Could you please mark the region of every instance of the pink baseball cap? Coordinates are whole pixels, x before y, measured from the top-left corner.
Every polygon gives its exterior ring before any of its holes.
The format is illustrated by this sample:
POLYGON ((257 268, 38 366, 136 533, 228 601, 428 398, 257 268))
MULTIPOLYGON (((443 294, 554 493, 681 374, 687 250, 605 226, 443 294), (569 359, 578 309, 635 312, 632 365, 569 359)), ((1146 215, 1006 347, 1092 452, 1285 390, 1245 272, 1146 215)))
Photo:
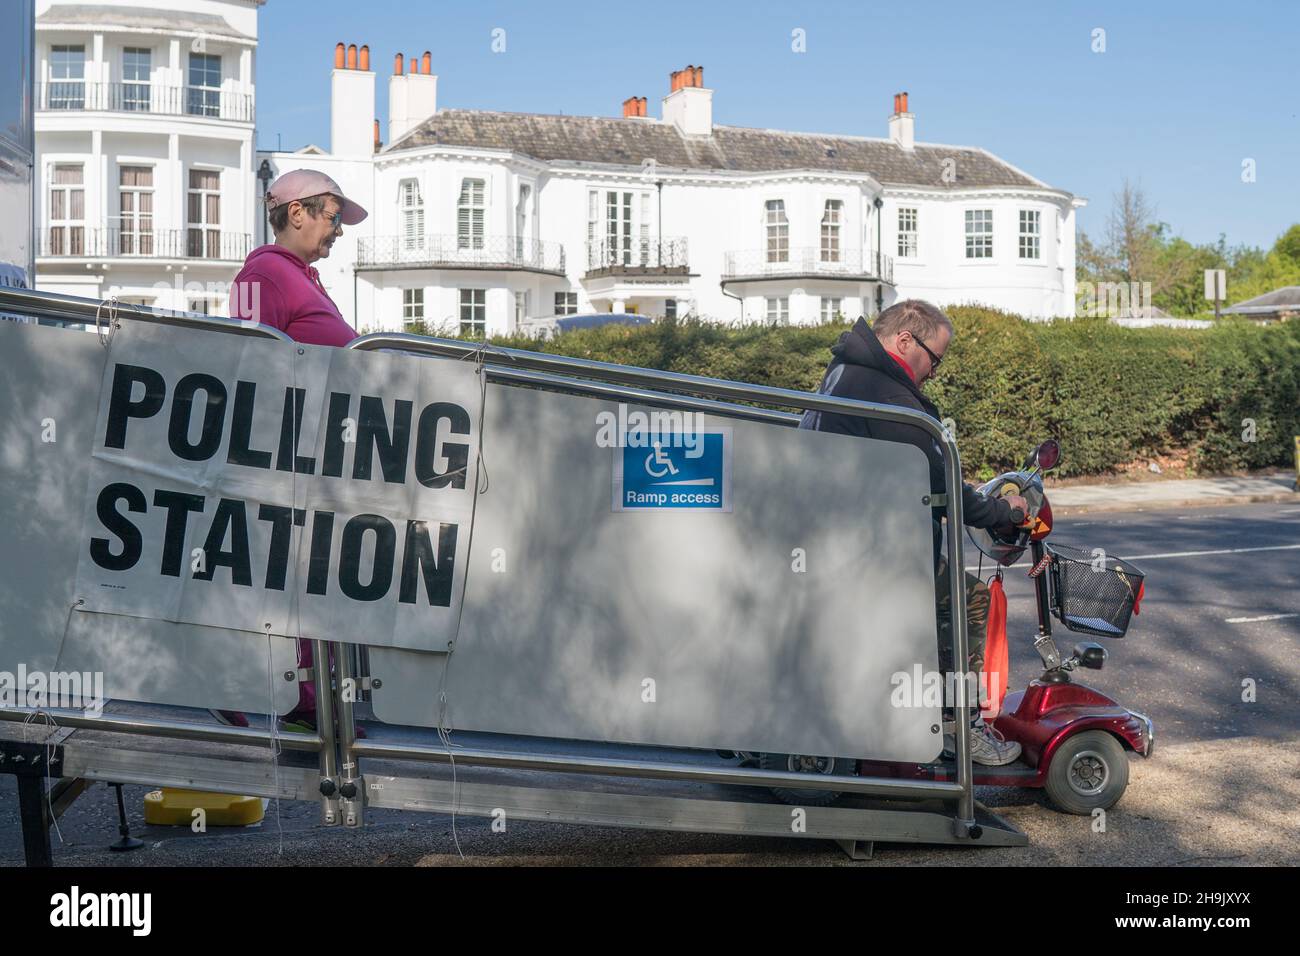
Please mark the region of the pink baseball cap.
POLYGON ((266 198, 268 211, 293 201, 329 193, 337 197, 341 202, 342 223, 349 226, 357 224, 367 218, 368 212, 357 203, 345 197, 337 182, 325 174, 314 170, 300 169, 284 173, 270 185, 266 198))

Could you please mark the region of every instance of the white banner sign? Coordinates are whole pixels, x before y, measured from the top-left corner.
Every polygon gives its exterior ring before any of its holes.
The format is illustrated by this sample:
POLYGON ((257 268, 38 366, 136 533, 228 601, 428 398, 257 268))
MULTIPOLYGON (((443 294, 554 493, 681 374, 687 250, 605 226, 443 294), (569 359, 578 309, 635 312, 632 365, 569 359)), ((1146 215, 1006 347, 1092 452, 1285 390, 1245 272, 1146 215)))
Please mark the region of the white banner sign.
POLYGON ((85 610, 266 633, 425 650, 444 650, 455 637, 468 553, 477 467, 482 390, 472 363, 296 345, 211 332, 124 322, 108 351, 97 418, 76 588, 85 610))

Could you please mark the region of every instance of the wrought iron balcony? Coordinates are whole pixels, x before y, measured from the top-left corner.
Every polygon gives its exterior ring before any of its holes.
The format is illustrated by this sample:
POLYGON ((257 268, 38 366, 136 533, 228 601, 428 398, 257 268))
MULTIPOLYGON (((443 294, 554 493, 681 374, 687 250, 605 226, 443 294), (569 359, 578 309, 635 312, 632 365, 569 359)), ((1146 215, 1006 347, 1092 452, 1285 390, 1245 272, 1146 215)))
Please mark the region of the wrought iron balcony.
POLYGON ((37 85, 35 108, 39 111, 61 112, 70 111, 99 111, 163 115, 190 116, 248 123, 254 122, 254 98, 252 94, 203 87, 181 86, 167 86, 145 82, 100 83, 77 80, 59 80, 37 85))
POLYGON ((41 230, 38 257, 107 259, 114 258, 176 259, 203 259, 222 262, 239 262, 246 258, 252 247, 252 235, 204 228, 155 231, 142 225, 135 229, 111 228, 89 228, 79 225, 51 226, 41 230))
POLYGON ((840 248, 802 247, 785 247, 725 252, 722 278, 723 282, 785 278, 820 277, 851 280, 893 282, 893 259, 889 255, 869 250, 840 248))
POLYGON ((605 239, 587 243, 587 267, 586 278, 629 276, 689 276, 688 244, 685 236, 655 240, 643 239, 629 239, 625 241, 605 239))
POLYGON ((559 243, 522 237, 457 235, 362 237, 358 243, 357 266, 358 270, 401 269, 448 269, 532 271, 562 276, 565 272, 565 258, 563 246, 559 243))

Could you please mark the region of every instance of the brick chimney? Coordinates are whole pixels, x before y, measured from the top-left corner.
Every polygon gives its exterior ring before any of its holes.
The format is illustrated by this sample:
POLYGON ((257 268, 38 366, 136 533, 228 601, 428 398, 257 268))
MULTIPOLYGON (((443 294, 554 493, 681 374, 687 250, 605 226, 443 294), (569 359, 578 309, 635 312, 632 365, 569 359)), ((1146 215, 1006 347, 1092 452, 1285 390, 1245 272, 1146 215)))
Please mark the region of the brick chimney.
POLYGON ((672 72, 670 76, 670 92, 663 100, 663 121, 676 125, 683 134, 695 136, 709 136, 712 131, 712 90, 703 88, 703 67, 688 66, 684 69, 672 72))
POLYGON ((369 46, 337 43, 334 53, 334 67, 331 79, 331 152, 336 155, 353 156, 369 155, 373 153, 372 119, 374 115, 375 91, 375 76, 369 69, 369 46))
POLYGON ((403 73, 403 58, 400 53, 396 56, 394 75, 390 78, 389 105, 388 142, 393 143, 424 121, 436 113, 437 76, 431 73, 432 59, 430 51, 425 51, 422 56, 412 55, 409 60, 409 73, 403 73))
POLYGON ((647 114, 647 101, 646 97, 637 97, 633 96, 623 101, 623 118, 645 118, 647 114))
POLYGON ((894 111, 889 120, 889 137, 903 149, 909 151, 914 149, 914 115, 908 111, 908 92, 894 94, 894 111))

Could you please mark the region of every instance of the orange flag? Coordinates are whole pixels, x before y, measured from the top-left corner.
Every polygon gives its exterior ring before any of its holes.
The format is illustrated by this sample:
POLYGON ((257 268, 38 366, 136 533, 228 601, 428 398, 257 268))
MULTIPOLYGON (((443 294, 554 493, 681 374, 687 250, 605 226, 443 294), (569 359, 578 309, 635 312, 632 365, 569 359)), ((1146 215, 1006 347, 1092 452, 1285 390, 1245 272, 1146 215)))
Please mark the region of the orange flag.
POLYGON ((987 622, 983 673, 986 681, 986 698, 982 706, 983 715, 987 721, 999 715, 1006 692, 1009 678, 1009 658, 1006 629, 1007 615, 1007 603, 1000 575, 997 575, 990 586, 990 600, 987 622))

